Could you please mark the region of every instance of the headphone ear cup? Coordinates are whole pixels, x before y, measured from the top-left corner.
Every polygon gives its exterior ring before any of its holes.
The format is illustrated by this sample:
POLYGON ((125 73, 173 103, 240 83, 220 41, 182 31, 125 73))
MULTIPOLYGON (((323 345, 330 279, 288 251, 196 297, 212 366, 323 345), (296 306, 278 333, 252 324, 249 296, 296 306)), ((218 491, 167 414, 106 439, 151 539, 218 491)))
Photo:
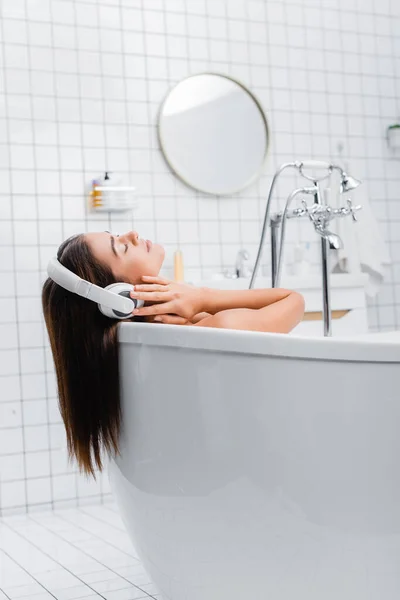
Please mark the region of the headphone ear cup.
MULTIPOLYGON (((144 301, 130 298, 130 292, 134 289, 134 285, 126 283, 114 283, 105 287, 104 289, 122 296, 126 297, 130 299, 132 303, 132 310, 137 307, 140 307, 144 305, 144 301)), ((132 316, 130 312, 126 314, 103 305, 99 304, 98 305, 100 312, 106 316, 115 319, 124 319, 132 316)))

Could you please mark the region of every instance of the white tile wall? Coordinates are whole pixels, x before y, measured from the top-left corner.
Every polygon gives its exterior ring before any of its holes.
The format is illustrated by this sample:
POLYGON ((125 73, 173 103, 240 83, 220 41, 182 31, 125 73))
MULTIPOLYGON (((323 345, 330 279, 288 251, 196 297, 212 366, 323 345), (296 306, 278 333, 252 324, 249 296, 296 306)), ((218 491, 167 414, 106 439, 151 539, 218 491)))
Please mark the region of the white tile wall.
MULTIPOLYGON (((0 124, 0 509, 4 514, 47 507, 75 505, 110 498, 106 478, 88 484, 66 461, 65 439, 57 406, 55 381, 41 314, 40 291, 48 259, 63 239, 78 231, 138 229, 141 235, 159 240, 167 246, 166 273, 170 273, 173 252, 179 244, 183 251, 187 278, 204 277, 213 271, 232 266, 239 246, 245 246, 255 256, 264 204, 273 172, 280 163, 299 158, 335 159, 346 163, 351 173, 362 180, 389 246, 394 265, 377 299, 370 305, 370 321, 375 330, 400 326, 400 161, 389 153, 385 140, 385 127, 400 117, 400 6, 397 0, 246 0, 96 0, 3 0, 1 25, 0 124), (255 92, 267 114, 271 132, 270 154, 266 171, 256 184, 232 198, 209 198, 186 187, 169 172, 158 148, 155 123, 159 105, 170 86, 186 75, 205 70, 219 71, 238 78, 255 92), (88 214, 83 190, 90 179, 107 169, 121 172, 126 184, 137 185, 142 207, 132 217, 117 218, 88 214)), ((310 237, 310 228, 296 224, 290 234, 291 242, 310 237)), ((289 177, 278 189, 281 197, 293 182, 289 177)))

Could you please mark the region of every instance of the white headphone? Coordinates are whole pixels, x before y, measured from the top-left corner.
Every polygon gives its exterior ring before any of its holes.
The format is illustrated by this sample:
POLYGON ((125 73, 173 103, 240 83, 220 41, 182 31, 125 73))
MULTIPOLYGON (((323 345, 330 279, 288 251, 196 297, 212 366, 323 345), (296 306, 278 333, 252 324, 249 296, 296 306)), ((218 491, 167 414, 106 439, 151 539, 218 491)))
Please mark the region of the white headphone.
POLYGON ((55 256, 48 263, 47 270, 48 276, 62 287, 74 293, 90 300, 98 303, 98 309, 106 316, 115 319, 124 319, 132 316, 132 309, 145 305, 143 300, 130 298, 130 291, 134 290, 134 285, 126 283, 114 283, 103 288, 82 279, 61 264, 55 256))

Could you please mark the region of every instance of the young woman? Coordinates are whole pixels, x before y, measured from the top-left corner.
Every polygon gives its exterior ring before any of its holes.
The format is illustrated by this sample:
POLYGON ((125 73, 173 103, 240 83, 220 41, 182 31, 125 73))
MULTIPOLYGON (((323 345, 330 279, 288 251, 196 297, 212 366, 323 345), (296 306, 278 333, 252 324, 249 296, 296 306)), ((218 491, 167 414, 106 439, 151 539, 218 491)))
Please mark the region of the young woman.
MULTIPOLYGON (((301 294, 285 289, 268 289, 233 291, 212 290, 174 282, 158 276, 165 256, 162 246, 140 238, 137 232, 131 231, 123 235, 116 236, 106 232, 79 234, 62 243, 56 255, 60 263, 83 279, 102 287, 117 282, 126 282, 136 285, 132 297, 144 300, 146 305, 133 311, 133 319, 180 325, 225 328, 270 332, 287 333, 299 323, 304 313, 304 302, 301 294)), ((95 469, 103 466, 102 454, 118 453, 118 439, 120 420, 118 354, 117 333, 118 321, 103 316, 96 304, 66 290, 49 278, 43 283, 42 304, 56 371, 60 409, 66 431, 69 457, 77 459, 80 470, 95 477, 95 469)))

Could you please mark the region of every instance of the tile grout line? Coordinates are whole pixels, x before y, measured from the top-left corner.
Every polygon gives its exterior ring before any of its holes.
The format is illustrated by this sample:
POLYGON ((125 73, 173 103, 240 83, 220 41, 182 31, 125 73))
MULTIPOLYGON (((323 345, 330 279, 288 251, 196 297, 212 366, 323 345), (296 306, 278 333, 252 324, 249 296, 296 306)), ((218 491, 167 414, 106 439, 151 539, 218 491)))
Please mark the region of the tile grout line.
MULTIPOLYGON (((32 519, 36 524, 57 537, 59 537, 63 542, 68 544, 77 550, 88 556, 91 559, 97 562, 107 569, 111 570, 113 572, 120 577, 121 577, 131 585, 143 592, 151 598, 155 597, 143 590, 138 586, 131 582, 125 577, 119 574, 111 568, 104 564, 98 559, 92 556, 85 550, 84 550, 72 542, 63 538, 62 536, 55 532, 38 521, 30 514, 31 521, 32 519)), ((140 561, 133 556, 117 548, 117 549, 136 561, 141 565, 140 561)), ((96 536, 91 532, 86 532, 91 534, 93 537, 97 537, 101 541, 105 543, 105 540, 96 536)), ((79 526, 74 525, 83 531, 85 531, 85 529, 79 526)), ((65 519, 62 519, 67 523, 71 525, 71 523, 65 519)), ((115 546, 112 547, 116 548, 115 546)))
MULTIPOLYGON (((93 588, 79 577, 79 575, 70 570, 70 569, 61 563, 30 540, 24 536, 17 530, 3 521, 3 526, 8 527, 13 533, 21 538, 26 542, 31 545, 48 558, 49 558, 63 569, 72 575, 79 580, 82 584, 86 586, 104 600, 107 600, 107 598, 100 594, 93 588)), ((24 570, 40 584, 44 587, 34 576, 33 574, 28 572, 23 566, 20 567, 24 570)), ((55 599, 56 597, 50 591, 46 589, 55 599)), ((29 519, 33 520, 31 515, 29 515, 29 519)), ((14 558, 14 562, 16 562, 14 558)))
MULTIPOLYGON (((5 550, 1 549, 2 552, 21 569, 26 573, 39 585, 49 594, 54 598, 57 600, 57 597, 47 588, 41 582, 37 580, 33 574, 31 573, 24 567, 13 557, 5 550)), ((7 525, 3 523, 3 525, 5 525, 6 526, 7 525)), ((4 592, 5 594, 4 590, 0 590, 4 592)))

